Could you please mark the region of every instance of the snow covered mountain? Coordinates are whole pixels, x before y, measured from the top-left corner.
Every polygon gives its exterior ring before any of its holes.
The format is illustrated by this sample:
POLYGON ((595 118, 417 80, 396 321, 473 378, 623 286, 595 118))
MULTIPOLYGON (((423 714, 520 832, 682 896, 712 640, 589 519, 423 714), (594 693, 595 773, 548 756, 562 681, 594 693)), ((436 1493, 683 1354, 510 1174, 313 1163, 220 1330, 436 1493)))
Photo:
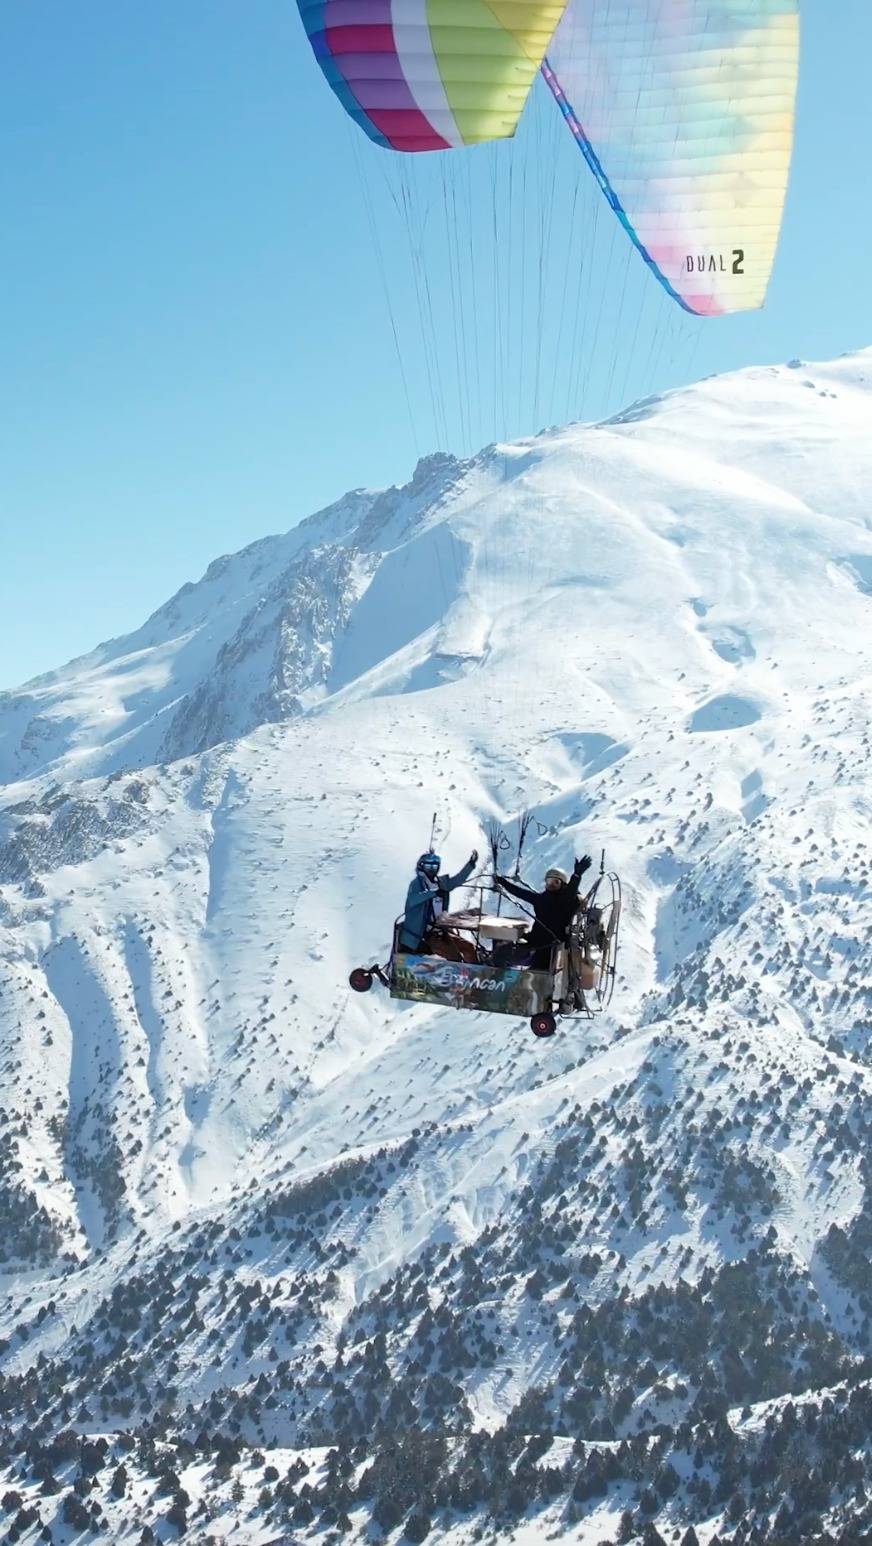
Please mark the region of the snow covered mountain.
POLYGON ((826 365, 755 369, 645 402, 604 424, 557 429, 471 458, 428 457, 405 488, 354 492, 293 530, 216 562, 136 631, 0 699, 0 1444, 12 1538, 166 1539, 304 1540, 333 1530, 458 1541, 515 1529, 517 1540, 649 1541, 690 1528, 689 1541, 858 1540, 869 1524, 872 1339, 872 945, 869 856, 872 611, 872 350, 826 365), (604 847, 626 890, 615 1012, 536 1044, 523 1023, 351 995, 349 966, 380 958, 435 808, 440 848, 457 868, 496 819, 512 837, 522 808, 534 808, 525 873, 604 847))

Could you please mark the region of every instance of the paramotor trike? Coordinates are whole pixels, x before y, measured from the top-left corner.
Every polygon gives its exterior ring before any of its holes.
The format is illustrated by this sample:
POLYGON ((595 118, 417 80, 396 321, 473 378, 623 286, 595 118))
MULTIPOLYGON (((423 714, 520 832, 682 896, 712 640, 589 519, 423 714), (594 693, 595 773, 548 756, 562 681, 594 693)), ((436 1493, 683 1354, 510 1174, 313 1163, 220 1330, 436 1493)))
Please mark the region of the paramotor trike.
POLYGON ((429 1002, 452 1008, 527 1017, 536 1037, 553 1036, 558 1017, 592 1017, 607 1008, 614 990, 621 905, 621 884, 616 874, 602 871, 575 911, 566 939, 554 940, 547 969, 532 965, 532 955, 526 941, 530 917, 505 914, 485 906, 486 896, 496 894, 495 886, 478 885, 479 906, 458 912, 443 913, 434 923, 419 954, 405 951, 398 945, 403 918, 395 922, 389 962, 353 969, 348 980, 356 992, 368 992, 375 980, 389 989, 392 998, 413 1002, 429 1002))

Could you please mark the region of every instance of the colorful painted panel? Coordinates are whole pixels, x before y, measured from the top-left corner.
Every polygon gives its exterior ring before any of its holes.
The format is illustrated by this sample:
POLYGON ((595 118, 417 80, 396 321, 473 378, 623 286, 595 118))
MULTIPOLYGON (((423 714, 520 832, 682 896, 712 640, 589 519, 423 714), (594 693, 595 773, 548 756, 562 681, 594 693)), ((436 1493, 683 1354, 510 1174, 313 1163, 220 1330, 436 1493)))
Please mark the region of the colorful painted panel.
POLYGON ((499 969, 483 965, 451 962, 436 957, 400 954, 394 958, 391 992, 393 998, 433 1003, 453 1008, 482 1010, 488 1012, 528 1017, 546 1010, 552 985, 550 974, 519 966, 499 969))

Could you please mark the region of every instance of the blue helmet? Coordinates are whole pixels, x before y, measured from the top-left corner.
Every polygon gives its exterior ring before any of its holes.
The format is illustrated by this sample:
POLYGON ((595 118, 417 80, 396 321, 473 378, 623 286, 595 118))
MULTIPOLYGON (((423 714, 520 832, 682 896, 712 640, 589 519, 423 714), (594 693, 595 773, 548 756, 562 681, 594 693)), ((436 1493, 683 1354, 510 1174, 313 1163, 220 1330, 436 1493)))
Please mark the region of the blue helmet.
POLYGON ((427 873, 438 874, 441 864, 441 857, 431 850, 421 855, 418 860, 416 866, 416 871, 423 871, 427 873))

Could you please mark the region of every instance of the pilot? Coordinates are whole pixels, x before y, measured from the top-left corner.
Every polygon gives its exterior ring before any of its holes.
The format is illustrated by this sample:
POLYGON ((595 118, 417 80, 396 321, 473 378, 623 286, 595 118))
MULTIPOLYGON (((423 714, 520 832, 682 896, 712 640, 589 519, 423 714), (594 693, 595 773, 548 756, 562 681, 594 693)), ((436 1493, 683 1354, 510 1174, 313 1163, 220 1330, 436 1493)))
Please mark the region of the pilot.
POLYGON ((454 876, 440 873, 441 857, 431 850, 421 855, 417 862, 415 875, 408 888, 403 921, 399 934, 398 945, 402 952, 445 955, 450 959, 463 959, 459 941, 449 939, 434 929, 436 919, 446 910, 450 892, 466 883, 478 862, 478 852, 474 850, 464 867, 454 876), (458 946, 457 953, 447 954, 452 946, 458 946))
POLYGON ((546 871, 544 889, 538 892, 495 874, 493 883, 512 896, 532 907, 535 919, 528 938, 533 951, 531 964, 534 970, 550 970, 552 946, 557 943, 563 943, 578 903, 579 882, 591 864, 590 855, 575 860, 571 878, 561 868, 551 867, 546 871))

